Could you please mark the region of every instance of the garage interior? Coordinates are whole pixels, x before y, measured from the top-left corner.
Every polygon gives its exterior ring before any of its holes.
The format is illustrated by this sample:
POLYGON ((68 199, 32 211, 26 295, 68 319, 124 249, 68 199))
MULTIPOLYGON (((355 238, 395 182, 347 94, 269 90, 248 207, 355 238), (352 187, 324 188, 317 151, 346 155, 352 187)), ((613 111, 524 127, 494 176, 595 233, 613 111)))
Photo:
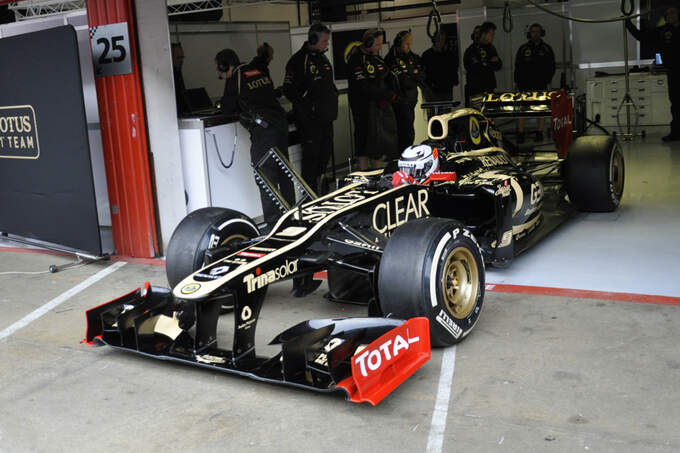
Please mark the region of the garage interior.
MULTIPOLYGON (((172 15, 205 2, 160 1, 136 2, 136 21, 148 139, 156 185, 152 189, 155 202, 157 245, 143 253, 120 243, 112 224, 98 108, 99 89, 93 73, 83 86, 102 251, 110 259, 89 261, 87 252, 77 255, 38 241, 16 242, 22 235, 0 236, 0 306, 5 314, 0 319, 0 452, 114 450, 181 451, 297 451, 316 448, 326 451, 593 451, 674 452, 680 450, 680 397, 677 391, 680 363, 675 333, 680 325, 679 263, 680 142, 662 142, 670 118, 666 93, 643 106, 652 112, 631 132, 599 111, 604 129, 617 133, 625 156, 625 189, 620 207, 612 213, 580 213, 503 269, 487 267, 484 313, 471 336, 457 346, 433 350, 429 361, 377 406, 347 403, 342 393, 317 393, 147 358, 107 348, 92 348, 80 343, 86 328, 84 311, 145 284, 167 287, 163 251, 176 224, 188 211, 184 193, 166 182, 184 180, 182 146, 191 141, 192 125, 175 115, 169 42, 183 41, 187 57, 184 69, 187 86, 204 86, 214 101, 223 89, 213 70, 214 41, 255 49, 253 43, 268 40, 278 45, 272 75, 281 83, 286 60, 304 40, 315 2, 235 1, 196 12, 211 20, 175 21, 172 15), (203 50, 197 37, 206 37, 211 47, 203 50)), ((559 59, 555 87, 562 71, 577 95, 585 95, 585 110, 607 107, 594 91, 595 72, 622 73, 621 24, 582 25, 551 17, 524 1, 511 2, 514 31, 503 35, 504 1, 437 1, 444 23, 456 23, 462 51, 475 24, 489 19, 497 23, 496 43, 507 64, 498 78, 500 88, 512 90, 512 61, 527 24, 542 21, 559 59)), ((303 299, 291 299, 291 280, 271 285, 257 331, 258 353, 274 349, 266 344, 284 329, 306 319, 366 315, 366 307, 327 301, 327 283, 303 299)), ((344 20, 329 23, 333 31, 360 28, 357 24, 380 23, 390 32, 412 27, 420 54, 430 45, 426 33, 430 2, 398 0, 390 2, 356 2, 343 8, 344 20)), ((18 21, 0 26, 0 41, 22 26, 27 30, 73 24, 79 37, 89 34, 87 2, 41 2, 36 0, 10 3, 8 11, 18 21)), ((543 5, 576 17, 618 17, 619 0, 588 1, 573 0, 543 5)), ((345 99, 345 116, 336 121, 336 171, 342 176, 352 149, 351 127, 345 99)), ((629 40, 630 66, 652 67, 635 40, 629 40)), ((424 139, 424 117, 416 120, 416 141, 424 139)), ((454 100, 462 99, 462 84, 455 87, 454 100)), ((230 343, 227 327, 219 340, 230 343)), ((199 126, 207 138, 212 126, 199 126)), ((647 2, 634 2, 639 12, 647 2)))

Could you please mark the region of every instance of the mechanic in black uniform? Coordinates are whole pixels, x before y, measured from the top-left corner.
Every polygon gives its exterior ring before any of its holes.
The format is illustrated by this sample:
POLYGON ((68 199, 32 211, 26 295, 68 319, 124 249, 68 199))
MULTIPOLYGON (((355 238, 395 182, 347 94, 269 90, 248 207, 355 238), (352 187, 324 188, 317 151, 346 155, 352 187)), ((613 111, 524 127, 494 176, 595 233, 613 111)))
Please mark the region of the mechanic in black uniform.
POLYGON ((256 51, 256 55, 251 62, 259 69, 267 72, 267 75, 269 75, 269 63, 273 60, 274 54, 274 49, 266 42, 259 45, 256 51))
MULTIPOLYGON (((515 62, 514 79, 520 91, 541 91, 546 90, 551 82, 555 72, 555 57, 551 46, 544 42, 542 38, 546 34, 543 28, 539 23, 534 23, 528 28, 527 35, 528 42, 519 47, 517 52, 515 62)), ((541 116, 538 120, 538 128, 534 137, 538 143, 543 140, 543 131, 546 119, 541 116)), ((520 118, 518 122, 518 134, 517 143, 524 143, 525 118, 520 118)))
POLYGON ((182 73, 182 68, 185 56, 181 44, 177 42, 171 44, 171 48, 173 71, 174 82, 177 113, 180 116, 190 113, 190 107, 185 95, 185 86, 182 73))
POLYGON ((432 47, 424 52, 421 59, 421 64, 425 74, 426 82, 430 89, 424 93, 428 95, 428 102, 438 101, 451 100, 453 95, 452 92, 454 86, 459 84, 459 78, 458 74, 459 64, 459 57, 455 43, 449 41, 448 37, 445 31, 440 29, 433 39, 433 43, 432 47))
POLYGON ((469 99, 475 95, 493 91, 496 87, 496 81, 494 73, 502 68, 502 62, 495 48, 492 43, 495 35, 496 25, 491 22, 486 22, 481 25, 479 41, 473 44, 467 48, 464 54, 464 66, 466 70, 466 81, 468 89, 468 95, 465 104, 469 106, 469 99))
MULTIPOLYGON (((231 49, 224 49, 216 55, 215 60, 219 77, 226 80, 224 94, 222 100, 222 112, 229 115, 238 114, 244 127, 249 130, 251 139, 251 162, 255 165, 270 148, 275 147, 288 158, 288 128, 284 111, 274 94, 274 86, 267 72, 257 67, 255 62, 241 64, 237 54, 231 49)), ((269 159, 262 168, 263 173, 278 189, 287 202, 292 205, 295 200, 292 183, 284 174, 273 160, 269 159)), ((272 226, 281 214, 281 212, 267 194, 261 191, 261 196, 264 218, 268 228, 272 226)))
POLYGON ((630 19, 626 20, 626 25, 631 34, 639 41, 644 39, 649 41, 661 54, 663 65, 667 70, 669 98, 671 105, 671 111, 672 117, 670 133, 662 138, 663 141, 673 141, 680 140, 680 24, 677 7, 671 7, 664 12, 665 25, 658 27, 651 31, 643 32, 636 28, 632 23, 630 19))
POLYGON ((315 23, 308 29, 308 40, 302 45, 301 49, 292 56, 287 63, 283 89, 285 96, 292 102, 296 125, 300 135, 303 153, 302 162, 302 177, 313 190, 317 190, 320 176, 324 173, 333 150, 333 121, 337 118, 338 108, 338 92, 334 83, 333 70, 329 61, 324 54, 328 47, 330 29, 323 24, 315 23))
POLYGON ((397 144, 396 122, 391 104, 399 99, 395 89, 396 79, 379 54, 385 38, 384 29, 368 29, 364 34, 361 45, 354 48, 350 53, 347 64, 348 74, 349 101, 353 117, 355 130, 355 153, 358 158, 359 170, 385 165, 381 158, 396 159, 400 155, 397 144))
POLYGON ((388 67, 397 77, 399 98, 392 105, 395 114, 398 137, 398 148, 400 155, 403 150, 412 145, 415 137, 414 126, 414 110, 418 100, 418 86, 425 86, 425 79, 419 56, 411 51, 413 37, 410 31, 406 30, 397 34, 385 60, 388 67))
MULTIPOLYGON (((471 46, 478 44, 480 35, 481 25, 478 25, 474 27, 473 31, 470 36, 472 42, 471 46)), ((467 74, 466 77, 466 82, 464 86, 464 98, 466 107, 469 107, 469 87, 467 81, 467 74)))

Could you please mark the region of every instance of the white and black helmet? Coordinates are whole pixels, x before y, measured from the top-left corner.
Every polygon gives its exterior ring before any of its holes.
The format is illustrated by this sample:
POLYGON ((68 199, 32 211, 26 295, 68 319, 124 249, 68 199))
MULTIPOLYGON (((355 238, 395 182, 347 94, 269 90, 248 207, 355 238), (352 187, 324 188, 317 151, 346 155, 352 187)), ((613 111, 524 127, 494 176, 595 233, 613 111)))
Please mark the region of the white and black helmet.
POLYGON ((438 150, 428 145, 423 144, 419 145, 410 146, 403 151, 398 163, 399 170, 412 177, 419 182, 423 182, 433 173, 439 168, 438 150))

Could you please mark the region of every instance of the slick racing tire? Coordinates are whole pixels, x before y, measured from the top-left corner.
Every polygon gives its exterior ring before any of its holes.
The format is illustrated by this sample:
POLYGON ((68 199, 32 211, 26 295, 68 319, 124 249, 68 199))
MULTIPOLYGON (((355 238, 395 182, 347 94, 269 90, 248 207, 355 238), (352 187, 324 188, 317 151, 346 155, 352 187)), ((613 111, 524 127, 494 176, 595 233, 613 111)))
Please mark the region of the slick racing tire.
POLYGON ((617 140, 610 136, 587 136, 577 138, 569 150, 565 163, 564 172, 565 185, 570 201, 582 211, 595 212, 610 212, 617 209, 623 196, 625 173, 625 168, 622 150, 617 140))
POLYGON ((174 231, 169 243, 166 255, 166 276, 171 287, 175 286, 186 277, 204 266, 204 258, 206 250, 218 247, 232 245, 236 247, 243 241, 260 235, 255 223, 247 216, 237 211, 218 207, 207 207, 192 212, 183 219, 174 231))
POLYGON ((396 317, 406 319, 423 315, 429 319, 432 346, 442 347, 452 345, 461 341, 472 331, 481 313, 485 286, 485 271, 480 248, 471 232, 458 222, 439 218, 426 218, 411 221, 396 229, 388 241, 383 253, 379 268, 378 291, 381 309, 385 315, 390 313, 396 317))

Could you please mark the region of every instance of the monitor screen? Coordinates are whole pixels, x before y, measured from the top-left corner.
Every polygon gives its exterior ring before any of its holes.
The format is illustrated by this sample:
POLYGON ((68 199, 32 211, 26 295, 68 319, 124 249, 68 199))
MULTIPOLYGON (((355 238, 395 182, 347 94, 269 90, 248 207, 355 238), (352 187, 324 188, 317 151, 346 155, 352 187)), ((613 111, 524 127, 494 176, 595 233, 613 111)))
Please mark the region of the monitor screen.
POLYGON ((660 53, 656 53, 655 56, 655 61, 656 65, 661 65, 663 64, 662 60, 661 55, 660 53))
POLYGON ((191 111, 194 112, 200 110, 213 108, 213 104, 205 88, 193 88, 185 90, 185 95, 188 102, 191 111))

